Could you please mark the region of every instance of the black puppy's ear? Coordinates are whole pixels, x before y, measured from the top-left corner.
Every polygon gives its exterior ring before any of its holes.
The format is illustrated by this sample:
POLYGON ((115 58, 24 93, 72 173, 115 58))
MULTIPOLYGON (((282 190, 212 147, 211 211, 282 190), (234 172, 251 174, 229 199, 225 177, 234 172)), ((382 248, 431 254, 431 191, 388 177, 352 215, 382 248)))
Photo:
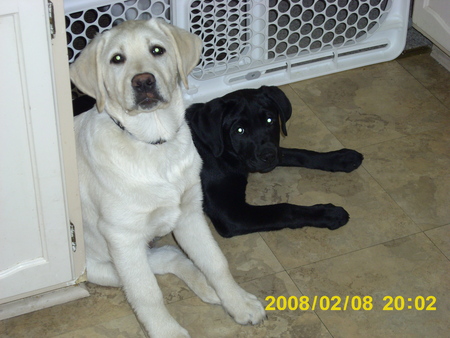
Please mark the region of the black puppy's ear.
POLYGON ((286 122, 288 121, 292 114, 292 108, 291 104, 289 100, 282 90, 277 87, 273 86, 262 86, 261 89, 266 96, 271 100, 279 115, 281 123, 281 129, 284 135, 287 136, 286 122))
POLYGON ((186 117, 191 130, 206 147, 210 149, 215 157, 219 157, 223 153, 224 147, 222 124, 224 112, 224 108, 220 98, 208 102, 195 104, 189 107, 186 111, 186 117))

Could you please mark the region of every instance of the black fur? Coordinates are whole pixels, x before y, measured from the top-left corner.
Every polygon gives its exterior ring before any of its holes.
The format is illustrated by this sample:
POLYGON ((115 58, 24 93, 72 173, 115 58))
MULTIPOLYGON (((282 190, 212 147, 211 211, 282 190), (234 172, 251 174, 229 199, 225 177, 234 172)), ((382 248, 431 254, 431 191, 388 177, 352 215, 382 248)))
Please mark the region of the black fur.
POLYGON ((87 95, 82 95, 72 100, 73 114, 75 116, 80 115, 80 114, 93 108, 96 103, 95 99, 87 95))
POLYGON ((229 237, 256 232, 308 226, 332 229, 336 229, 346 224, 350 217, 343 208, 328 204, 321 204, 310 206, 299 206, 286 203, 264 206, 251 206, 244 200, 248 174, 252 172, 269 172, 277 166, 295 166, 334 172, 338 171, 349 172, 359 167, 364 157, 354 150, 346 149, 323 153, 299 149, 290 149, 279 147, 280 130, 286 135, 286 121, 291 117, 292 109, 289 100, 279 88, 264 86, 258 89, 239 90, 203 104, 194 104, 187 109, 186 116, 191 129, 195 145, 203 161, 201 176, 204 199, 204 210, 221 236, 229 237))

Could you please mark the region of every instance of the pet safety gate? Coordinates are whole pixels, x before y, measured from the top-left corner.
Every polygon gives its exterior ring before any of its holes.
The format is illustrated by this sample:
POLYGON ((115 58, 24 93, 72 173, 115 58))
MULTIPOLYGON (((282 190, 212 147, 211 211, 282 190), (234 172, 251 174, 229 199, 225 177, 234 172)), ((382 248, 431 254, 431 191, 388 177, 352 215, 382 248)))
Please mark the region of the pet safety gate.
POLYGON ((125 1, 89 0, 65 0, 66 25, 69 57, 70 63, 97 32, 101 32, 126 20, 143 19, 158 17, 200 36, 204 44, 200 62, 189 77, 189 90, 184 92, 187 103, 205 101, 239 88, 254 88, 264 85, 279 85, 394 59, 402 52, 406 39, 410 0, 213 0, 129 0, 125 1))

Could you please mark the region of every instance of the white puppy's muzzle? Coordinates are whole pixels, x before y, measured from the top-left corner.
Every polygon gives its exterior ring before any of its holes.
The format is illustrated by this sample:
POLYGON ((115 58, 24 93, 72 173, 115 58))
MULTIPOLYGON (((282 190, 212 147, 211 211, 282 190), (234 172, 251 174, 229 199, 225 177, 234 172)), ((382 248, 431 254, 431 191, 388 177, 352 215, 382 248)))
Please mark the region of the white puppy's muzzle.
POLYGON ((159 101, 164 101, 159 92, 157 87, 157 83, 156 79, 154 75, 150 73, 143 73, 135 75, 132 79, 131 84, 133 89, 135 106, 143 110, 149 110, 153 108, 159 101))

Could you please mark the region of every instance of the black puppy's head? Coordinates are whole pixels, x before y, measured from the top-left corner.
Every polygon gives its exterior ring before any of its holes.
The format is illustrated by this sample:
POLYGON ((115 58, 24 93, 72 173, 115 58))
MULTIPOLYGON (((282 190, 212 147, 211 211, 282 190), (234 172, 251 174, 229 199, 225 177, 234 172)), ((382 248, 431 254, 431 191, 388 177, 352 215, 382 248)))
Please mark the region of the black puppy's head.
POLYGON ((287 136, 286 121, 290 118, 292 111, 291 105, 288 99, 282 91, 276 87, 264 86, 258 89, 247 89, 235 91, 220 98, 212 100, 205 104, 195 105, 188 109, 188 118, 191 128, 201 142, 213 152, 214 156, 218 157, 223 155, 232 156, 237 159, 251 172, 267 172, 272 170, 279 164, 279 149, 280 130, 287 136))

